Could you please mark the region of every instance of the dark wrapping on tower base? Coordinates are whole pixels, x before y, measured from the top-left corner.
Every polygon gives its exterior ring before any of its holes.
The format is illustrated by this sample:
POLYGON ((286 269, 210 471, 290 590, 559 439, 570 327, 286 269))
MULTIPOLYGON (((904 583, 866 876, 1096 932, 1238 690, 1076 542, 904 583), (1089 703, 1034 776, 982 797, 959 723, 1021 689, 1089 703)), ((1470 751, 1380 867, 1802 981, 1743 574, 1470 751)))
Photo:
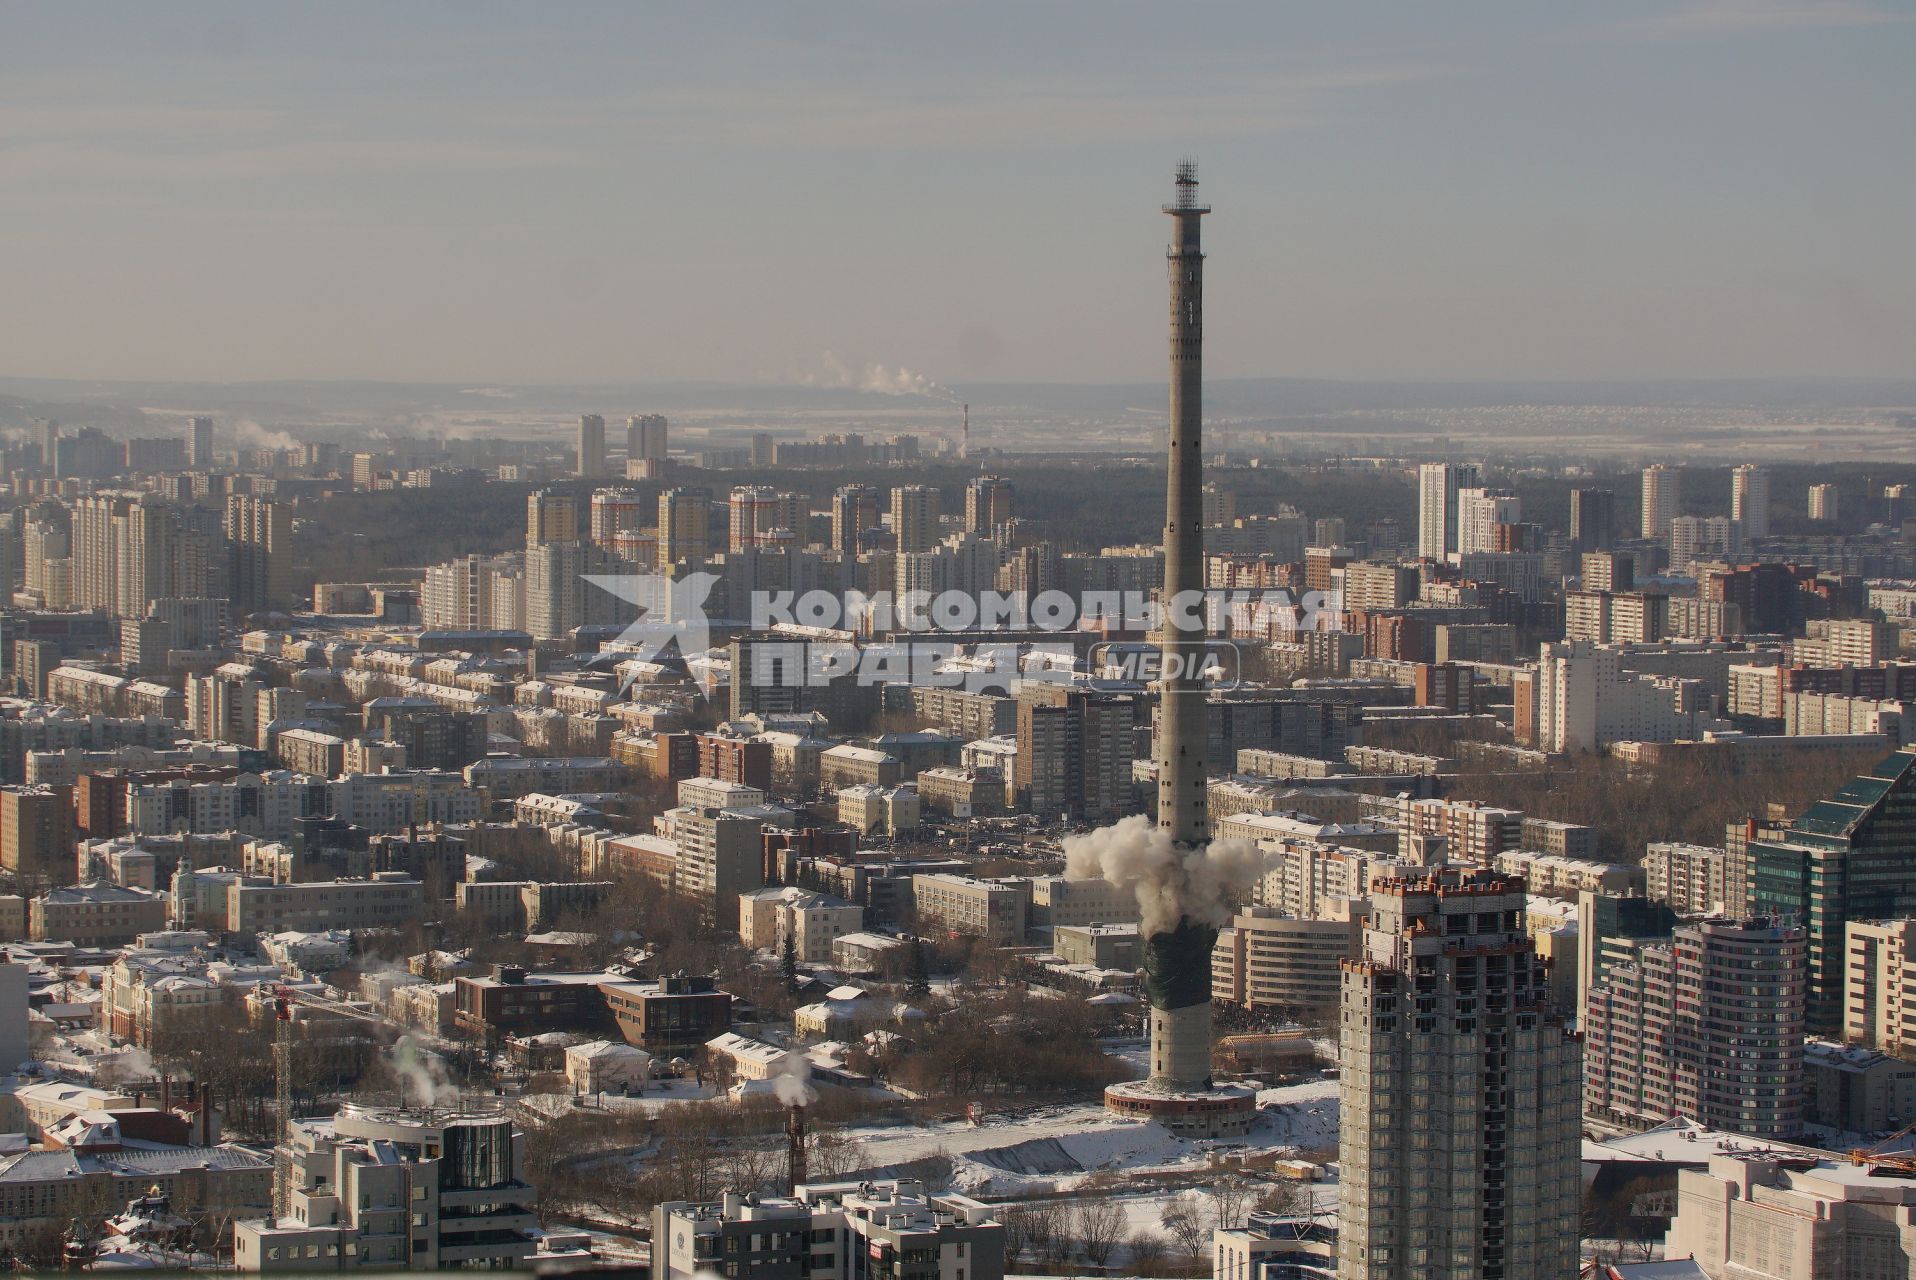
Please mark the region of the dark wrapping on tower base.
POLYGON ((1212 996, 1211 956, 1219 929, 1183 917, 1175 930, 1152 934, 1145 940, 1144 955, 1145 982, 1150 1005, 1160 1010, 1172 1010, 1210 1003, 1212 996))

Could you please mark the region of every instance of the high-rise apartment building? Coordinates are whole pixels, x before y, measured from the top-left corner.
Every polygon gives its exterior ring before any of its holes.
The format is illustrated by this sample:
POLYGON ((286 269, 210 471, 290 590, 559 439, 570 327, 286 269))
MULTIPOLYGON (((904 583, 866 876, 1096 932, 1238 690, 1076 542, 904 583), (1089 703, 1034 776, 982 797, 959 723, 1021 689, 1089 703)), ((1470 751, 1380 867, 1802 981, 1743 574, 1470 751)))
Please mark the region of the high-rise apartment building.
POLYGON ((1897 751, 1795 819, 1776 837, 1749 841, 1753 910, 1764 915, 1793 917, 1808 926, 1808 1025, 1818 1033, 1840 1029, 1844 1015, 1846 929, 1851 920, 1890 920, 1916 915, 1916 877, 1909 873, 1916 861, 1916 750, 1897 751))
POLYGON ((973 478, 967 485, 965 499, 965 527, 967 531, 979 533, 989 536, 1012 519, 1013 484, 1003 477, 985 475, 973 478))
POLYGON ((573 495, 541 490, 528 495, 527 510, 526 543, 528 547, 538 544, 576 542, 579 537, 580 525, 577 499, 573 495))
POLYGON ((937 491, 922 485, 907 485, 893 488, 891 495, 891 520, 898 553, 930 551, 938 542, 939 512, 937 491))
POLYGON ((1732 473, 1732 516, 1742 527, 1742 534, 1745 539, 1753 540, 1767 537, 1770 531, 1771 503, 1769 471, 1758 464, 1748 463, 1735 467, 1732 473))
POLYGON ((620 488, 606 488, 593 491, 589 503, 588 529, 591 542, 608 547, 617 535, 647 528, 655 513, 655 506, 635 490, 620 488))
POLYGON ((802 522, 799 500, 793 495, 762 486, 739 486, 732 489, 729 501, 729 550, 736 552, 759 547, 789 547, 799 545, 802 522))
POLYGON ((1698 560, 1735 560, 1742 555, 1744 528, 1736 519, 1720 516, 1676 516, 1669 521, 1670 567, 1674 573, 1691 574, 1698 560))
POLYGON ((662 414, 630 415, 627 424, 627 450, 628 460, 664 461, 668 454, 668 422, 662 414))
POLYGON ((576 475, 587 478, 598 478, 606 475, 606 448, 605 425, 603 417, 597 414, 584 414, 579 417, 576 441, 576 475))
MULTIPOLYGON (((290 509, 284 504, 264 499, 236 495, 228 498, 225 520, 225 535, 231 546, 232 564, 231 587, 234 612, 241 612, 286 606, 291 592, 292 543, 290 509)), ((203 591, 179 594, 207 594, 203 591)))
POLYGON ((1810 520, 1834 523, 1840 518, 1839 488, 1833 483, 1818 483, 1809 487, 1807 501, 1807 513, 1810 520))
POLYGON ((855 559, 862 547, 867 534, 881 528, 880 493, 876 487, 869 485, 847 485, 836 489, 831 502, 831 546, 845 559, 855 559))
POLYGON ((1070 814, 1082 821, 1109 821, 1130 810, 1134 709, 1130 698, 1085 693, 1060 686, 1035 685, 1022 688, 1018 697, 1016 734, 1019 748, 1013 763, 1013 786, 1021 805, 1030 812, 1045 815, 1070 814))
POLYGON ((1456 550, 1460 554, 1506 550, 1500 543, 1498 526, 1518 524, 1521 520, 1521 500, 1513 493, 1476 487, 1459 489, 1456 498, 1456 550))
POLYGON ((1682 1115, 1711 1129, 1773 1139, 1795 1137, 1804 1119, 1804 998, 1806 978, 1806 931, 1795 923, 1767 918, 1735 919, 1716 917, 1681 925, 1666 939, 1611 938, 1604 941, 1603 981, 1589 992, 1584 1033, 1584 1109, 1593 1126, 1625 1132, 1645 1130, 1682 1115))
POLYGON ((1573 549, 1581 553, 1609 550, 1615 542, 1615 494, 1612 490, 1596 488, 1579 488, 1571 492, 1570 533, 1573 549))
POLYGON ((1845 1042, 1876 1049, 1906 1059, 1916 1054, 1916 919, 1904 918, 1884 921, 1852 921, 1847 925, 1842 1036, 1845 1042))
POLYGON ((1641 536, 1648 539, 1664 540, 1670 536, 1670 523, 1680 511, 1680 471, 1658 462, 1645 469, 1642 473, 1641 518, 1641 536))
POLYGON ((1419 531, 1418 554, 1426 558, 1443 559, 1458 550, 1458 494, 1461 489, 1478 487, 1480 470, 1474 465, 1426 463, 1419 468, 1419 531))
POLYGON ((214 464, 213 445, 213 419, 206 416, 194 416, 189 418, 186 435, 187 467, 196 470, 210 469, 214 464))
POLYGON ((1646 897, 1623 896, 1586 888, 1578 892, 1578 932, 1576 971, 1578 992, 1576 1004, 1577 1024, 1584 1026, 1591 995, 1604 980, 1603 966, 1607 957, 1617 953, 1605 944, 1614 938, 1668 939, 1678 922, 1677 913, 1669 905, 1646 897))
POLYGON ((672 488, 660 492, 658 500, 658 545, 659 567, 668 570, 682 562, 696 564, 705 561, 710 553, 710 495, 702 490, 672 488))
POLYGON ((1579 1045, 1572 1033, 1549 1012, 1545 967, 1524 927, 1526 893, 1523 881, 1485 872, 1440 869, 1374 880, 1360 957, 1344 965, 1340 1026, 1339 1280, 1516 1280, 1576 1273, 1580 1194, 1579 1045))

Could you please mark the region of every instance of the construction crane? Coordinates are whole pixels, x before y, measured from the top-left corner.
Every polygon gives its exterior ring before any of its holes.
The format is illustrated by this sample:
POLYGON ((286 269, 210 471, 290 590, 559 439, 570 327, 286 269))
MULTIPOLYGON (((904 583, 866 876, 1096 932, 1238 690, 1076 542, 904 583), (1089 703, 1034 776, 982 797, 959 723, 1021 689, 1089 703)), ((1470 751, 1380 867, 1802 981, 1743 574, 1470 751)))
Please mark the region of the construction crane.
POLYGON ((1916 1153, 1906 1150, 1883 1153, 1882 1148, 1916 1132, 1916 1122, 1912 1122, 1867 1147, 1852 1149, 1849 1153, 1851 1164, 1858 1166, 1867 1166, 1874 1172, 1884 1172, 1906 1176, 1916 1176, 1916 1153))
POLYGON ((279 1133, 274 1155, 274 1212, 277 1219, 287 1218, 291 1214, 293 1126, 292 1101, 293 1008, 299 1006, 330 1015, 383 1026, 378 1016, 354 1005, 283 985, 275 988, 273 1000, 275 1028, 273 1049, 276 1111, 279 1133))

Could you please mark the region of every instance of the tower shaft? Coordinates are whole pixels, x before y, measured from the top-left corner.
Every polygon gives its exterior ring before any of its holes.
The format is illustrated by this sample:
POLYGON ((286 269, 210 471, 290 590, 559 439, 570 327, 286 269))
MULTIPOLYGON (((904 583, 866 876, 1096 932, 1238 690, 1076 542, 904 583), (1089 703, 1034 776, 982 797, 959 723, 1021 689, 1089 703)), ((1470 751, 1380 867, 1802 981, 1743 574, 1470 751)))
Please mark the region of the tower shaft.
POLYGON ((1174 240, 1167 252, 1170 288, 1169 365, 1169 445, 1161 631, 1160 729, 1157 742, 1158 826, 1180 844, 1197 845, 1209 840, 1206 793, 1208 736, 1201 671, 1206 635, 1202 606, 1204 575, 1202 428, 1203 256, 1200 245, 1201 218, 1210 209, 1197 203, 1195 166, 1179 166, 1176 203, 1164 207, 1174 221, 1174 240))

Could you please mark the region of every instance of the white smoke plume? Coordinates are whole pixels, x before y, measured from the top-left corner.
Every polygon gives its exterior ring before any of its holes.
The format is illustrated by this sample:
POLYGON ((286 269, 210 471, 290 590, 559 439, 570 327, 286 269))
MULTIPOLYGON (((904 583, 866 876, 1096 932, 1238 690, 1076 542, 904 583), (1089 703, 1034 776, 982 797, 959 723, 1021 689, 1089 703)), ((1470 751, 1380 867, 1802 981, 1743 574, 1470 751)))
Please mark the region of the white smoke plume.
POLYGON ((1183 916, 1214 927, 1228 924, 1235 898, 1255 884, 1266 864, 1266 854, 1250 841, 1226 838, 1195 849, 1177 849, 1168 835, 1144 815, 1131 815, 1110 826, 1063 840, 1066 880, 1101 879, 1135 894, 1141 911, 1141 933, 1146 937, 1175 929, 1183 916))
POLYGON ((254 450, 288 450, 300 447, 300 441, 285 431, 267 429, 255 420, 241 418, 234 420, 228 425, 236 447, 254 450))
POLYGON ((424 1048, 416 1038, 410 1035, 402 1035, 388 1055, 387 1062, 401 1087, 402 1104, 409 1106, 454 1107, 459 1104, 459 1089, 452 1081, 442 1060, 424 1048))
MULTIPOLYGON (((145 1050, 130 1046, 124 1049, 95 1058, 94 1082, 101 1087, 111 1087, 126 1083, 149 1080, 157 1077, 159 1073, 153 1059, 145 1050)), ((19 1064, 0 1064, 0 1070, 11 1071, 19 1064)))
POLYGON ((903 366, 890 368, 878 362, 856 367, 849 366, 829 350, 821 357, 822 372, 804 375, 801 380, 806 386, 849 389, 894 396, 921 396, 955 402, 958 396, 949 388, 903 366))
POLYGON ((806 1055, 796 1050, 784 1054, 775 1074, 771 1077, 776 1097, 783 1106, 801 1107, 810 1105, 815 1099, 815 1092, 809 1083, 810 1063, 806 1055))

